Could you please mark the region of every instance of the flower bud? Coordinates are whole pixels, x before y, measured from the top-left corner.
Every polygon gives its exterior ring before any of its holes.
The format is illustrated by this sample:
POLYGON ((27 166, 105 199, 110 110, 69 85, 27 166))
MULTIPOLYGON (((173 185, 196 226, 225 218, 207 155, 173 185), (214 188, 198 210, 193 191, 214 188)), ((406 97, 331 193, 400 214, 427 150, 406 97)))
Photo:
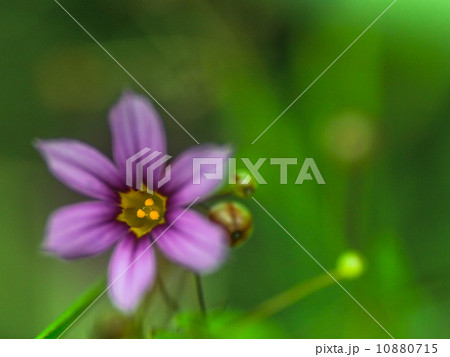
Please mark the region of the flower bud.
POLYGON ((223 201, 214 205, 210 208, 209 215, 210 220, 224 227, 228 233, 229 241, 230 246, 237 246, 244 242, 251 234, 253 227, 253 221, 251 213, 244 205, 234 201, 223 201))
POLYGON ((232 184, 232 190, 235 195, 241 198, 248 198, 254 195, 257 188, 258 184, 254 178, 250 174, 247 170, 241 169, 237 171, 235 177, 235 184, 232 184))
POLYGON ((356 251, 347 251, 338 258, 337 265, 337 270, 339 277, 347 279, 353 279, 357 278, 364 272, 365 268, 365 264, 363 259, 361 255, 356 251))

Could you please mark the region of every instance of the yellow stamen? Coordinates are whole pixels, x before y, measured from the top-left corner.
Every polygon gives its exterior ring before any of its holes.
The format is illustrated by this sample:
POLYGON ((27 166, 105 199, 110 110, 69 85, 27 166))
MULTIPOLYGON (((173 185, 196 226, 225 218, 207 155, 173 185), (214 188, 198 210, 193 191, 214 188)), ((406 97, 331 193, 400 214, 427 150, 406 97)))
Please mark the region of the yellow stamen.
POLYGON ((160 214, 156 211, 152 211, 149 213, 149 217, 153 220, 158 220, 160 218, 160 214))
POLYGON ((138 239, 145 236, 154 228, 157 226, 165 223, 166 202, 167 198, 166 197, 155 192, 149 193, 145 189, 141 191, 132 189, 125 192, 119 192, 121 200, 119 206, 122 211, 117 217, 118 221, 126 223, 131 231, 135 234, 138 239))

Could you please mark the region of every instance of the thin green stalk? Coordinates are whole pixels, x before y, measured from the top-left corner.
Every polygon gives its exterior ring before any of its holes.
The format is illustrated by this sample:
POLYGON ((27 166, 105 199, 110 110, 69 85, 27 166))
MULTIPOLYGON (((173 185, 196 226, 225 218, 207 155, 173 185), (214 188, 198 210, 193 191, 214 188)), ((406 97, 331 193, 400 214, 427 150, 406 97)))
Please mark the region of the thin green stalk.
MULTIPOLYGON (((269 317, 290 306, 307 296, 333 283, 334 281, 327 273, 313 278, 279 294, 265 301, 248 313, 244 315, 244 319, 252 322, 262 320, 269 317)), ((337 274, 333 271, 332 275, 336 277, 337 274)))
POLYGON ((200 275, 196 274, 194 274, 195 278, 197 294, 199 304, 201 311, 204 317, 207 314, 205 301, 203 291, 201 279, 200 275))
POLYGON ((161 293, 166 303, 173 312, 175 312, 179 309, 179 305, 178 304, 170 295, 160 275, 158 275, 157 278, 157 282, 160 288, 161 293))

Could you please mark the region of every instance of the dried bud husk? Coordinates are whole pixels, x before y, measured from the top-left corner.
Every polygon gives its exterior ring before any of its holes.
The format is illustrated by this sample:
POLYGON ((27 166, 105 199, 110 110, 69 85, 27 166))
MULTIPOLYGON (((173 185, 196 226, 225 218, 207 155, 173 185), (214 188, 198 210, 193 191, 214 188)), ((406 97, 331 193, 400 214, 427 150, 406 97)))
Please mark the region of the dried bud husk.
POLYGON ((142 338, 142 327, 139 322, 130 317, 122 316, 117 314, 112 316, 104 317, 97 321, 93 333, 93 338, 110 339, 135 338, 142 338))
POLYGON ((250 235, 253 229, 253 221, 251 213, 248 208, 238 202, 232 201, 224 201, 218 203, 211 207, 209 214, 210 220, 223 226, 228 233, 230 246, 237 246, 243 243, 250 235))
POLYGON ((258 184, 254 178, 250 174, 248 170, 242 170, 244 169, 236 171, 235 182, 232 186, 233 193, 237 196, 241 198, 248 198, 253 196, 256 191, 258 184))

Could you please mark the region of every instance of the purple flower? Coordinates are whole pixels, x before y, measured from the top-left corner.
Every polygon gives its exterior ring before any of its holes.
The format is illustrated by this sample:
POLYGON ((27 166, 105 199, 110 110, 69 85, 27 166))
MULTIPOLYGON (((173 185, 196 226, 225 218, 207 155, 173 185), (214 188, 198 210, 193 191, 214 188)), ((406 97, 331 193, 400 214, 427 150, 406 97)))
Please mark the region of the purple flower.
MULTIPOLYGON (((230 148, 211 145, 199 145, 187 150, 171 163, 171 180, 152 193, 133 189, 125 185, 126 171, 126 160, 144 148, 166 153, 166 140, 164 128, 156 111, 144 97, 127 92, 111 110, 109 118, 112 135, 114 164, 96 149, 84 143, 71 139, 39 140, 36 145, 54 176, 72 189, 97 200, 66 206, 54 212, 48 220, 44 244, 46 250, 64 259, 75 259, 99 254, 115 246, 109 263, 108 282, 113 284, 109 291, 112 300, 122 311, 131 311, 136 307, 143 295, 153 284, 156 274, 156 260, 153 247, 156 247, 172 261, 196 272, 206 272, 214 270, 224 261, 227 251, 226 236, 224 230, 193 210, 187 208, 198 196, 200 201, 212 193, 220 184, 220 180, 211 180, 195 185, 192 179, 194 157, 206 158, 210 157, 227 159, 230 154, 230 148), (139 257, 137 261, 129 267, 139 257)), ((158 182, 164 172, 164 167, 159 167, 153 174, 153 182, 158 182)), ((143 183, 147 182, 144 174, 143 183)))

